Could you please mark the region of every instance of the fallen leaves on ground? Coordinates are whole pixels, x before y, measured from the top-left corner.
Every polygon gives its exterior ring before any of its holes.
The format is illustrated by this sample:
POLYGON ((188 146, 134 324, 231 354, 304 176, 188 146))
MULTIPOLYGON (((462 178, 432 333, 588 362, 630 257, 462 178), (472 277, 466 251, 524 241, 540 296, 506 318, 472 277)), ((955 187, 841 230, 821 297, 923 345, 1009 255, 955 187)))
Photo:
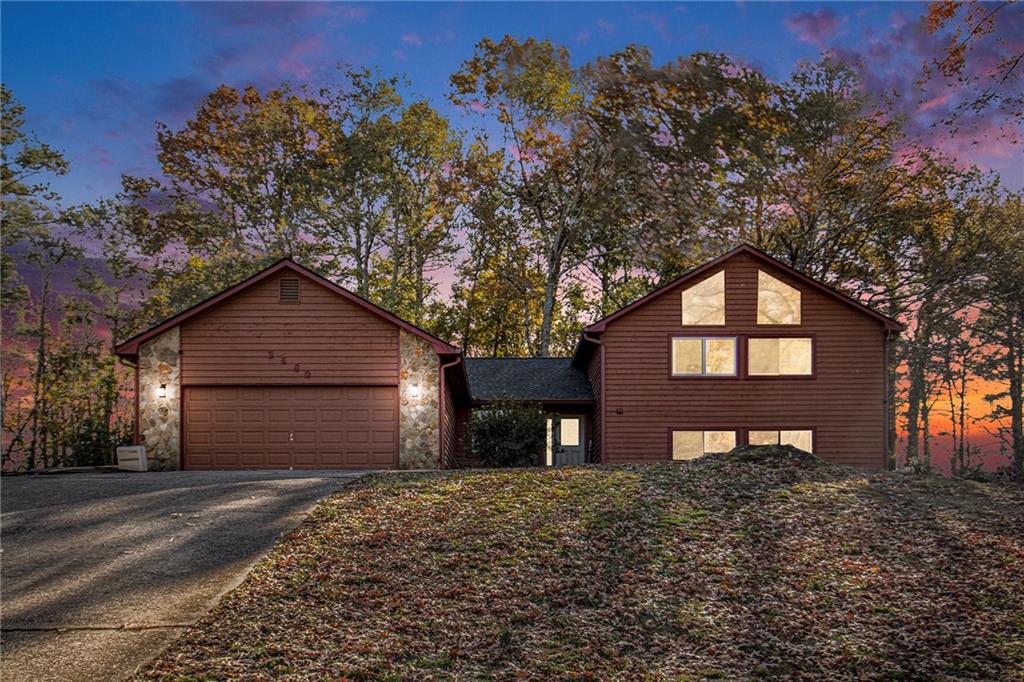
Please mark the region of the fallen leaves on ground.
POLYGON ((324 501, 305 523, 281 542, 222 603, 139 676, 143 679, 518 679, 1024 679, 1024 490, 1007 486, 889 474, 866 475, 830 465, 788 447, 705 457, 688 463, 372 476, 324 501))

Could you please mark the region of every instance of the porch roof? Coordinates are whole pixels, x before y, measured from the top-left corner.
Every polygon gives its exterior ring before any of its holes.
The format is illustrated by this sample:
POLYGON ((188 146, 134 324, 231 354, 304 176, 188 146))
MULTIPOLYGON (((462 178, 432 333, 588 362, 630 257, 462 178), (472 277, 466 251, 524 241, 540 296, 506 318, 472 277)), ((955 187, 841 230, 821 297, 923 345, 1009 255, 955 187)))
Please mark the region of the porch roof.
POLYGON ((469 379, 471 397, 474 402, 487 402, 497 400, 510 400, 536 402, 593 402, 593 395, 590 383, 584 370, 571 365, 571 358, 466 358, 465 364, 469 379))

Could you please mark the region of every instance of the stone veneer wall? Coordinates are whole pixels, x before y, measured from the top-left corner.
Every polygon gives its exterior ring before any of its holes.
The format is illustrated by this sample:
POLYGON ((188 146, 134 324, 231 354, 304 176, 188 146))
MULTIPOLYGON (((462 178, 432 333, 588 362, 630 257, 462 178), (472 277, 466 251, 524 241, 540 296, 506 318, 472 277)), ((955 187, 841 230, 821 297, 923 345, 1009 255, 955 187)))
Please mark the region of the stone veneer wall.
POLYGON ((181 422, 180 405, 180 335, 178 326, 140 345, 138 358, 139 372, 139 431, 141 442, 145 446, 149 469, 180 469, 180 426, 181 422), (166 398, 157 397, 160 384, 166 385, 166 398))
POLYGON ((399 385, 400 418, 399 441, 399 469, 431 469, 440 468, 439 378, 439 358, 430 344, 415 335, 402 331, 400 335, 400 362, 399 385), (419 389, 416 396, 414 387, 419 389))

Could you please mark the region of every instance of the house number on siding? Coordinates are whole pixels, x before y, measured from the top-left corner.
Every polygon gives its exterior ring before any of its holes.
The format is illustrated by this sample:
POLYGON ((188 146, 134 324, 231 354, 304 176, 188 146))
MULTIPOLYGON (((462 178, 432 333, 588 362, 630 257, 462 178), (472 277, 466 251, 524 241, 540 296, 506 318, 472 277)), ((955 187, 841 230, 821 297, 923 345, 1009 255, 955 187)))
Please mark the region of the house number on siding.
MULTIPOLYGON (((296 373, 303 371, 300 363, 294 363, 292 369, 296 373)), ((271 350, 267 350, 267 359, 273 359, 277 357, 275 351, 271 350)), ((287 356, 285 355, 280 356, 280 361, 282 365, 287 365, 287 356)), ((311 378, 311 370, 304 370, 304 378, 311 378)))

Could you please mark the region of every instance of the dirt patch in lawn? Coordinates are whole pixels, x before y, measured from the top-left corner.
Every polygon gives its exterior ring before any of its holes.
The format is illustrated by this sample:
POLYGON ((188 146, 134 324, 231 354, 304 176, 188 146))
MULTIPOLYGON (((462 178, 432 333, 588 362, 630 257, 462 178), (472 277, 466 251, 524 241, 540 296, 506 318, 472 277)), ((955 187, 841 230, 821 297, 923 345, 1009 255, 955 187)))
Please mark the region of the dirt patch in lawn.
POLYGON ((306 523, 288 537, 213 611, 140 676, 145 679, 609 679, 855 678, 860 679, 1015 679, 1024 675, 1024 494, 1019 488, 890 474, 867 476, 783 449, 769 455, 745 452, 661 465, 376 476, 324 501, 306 523))

